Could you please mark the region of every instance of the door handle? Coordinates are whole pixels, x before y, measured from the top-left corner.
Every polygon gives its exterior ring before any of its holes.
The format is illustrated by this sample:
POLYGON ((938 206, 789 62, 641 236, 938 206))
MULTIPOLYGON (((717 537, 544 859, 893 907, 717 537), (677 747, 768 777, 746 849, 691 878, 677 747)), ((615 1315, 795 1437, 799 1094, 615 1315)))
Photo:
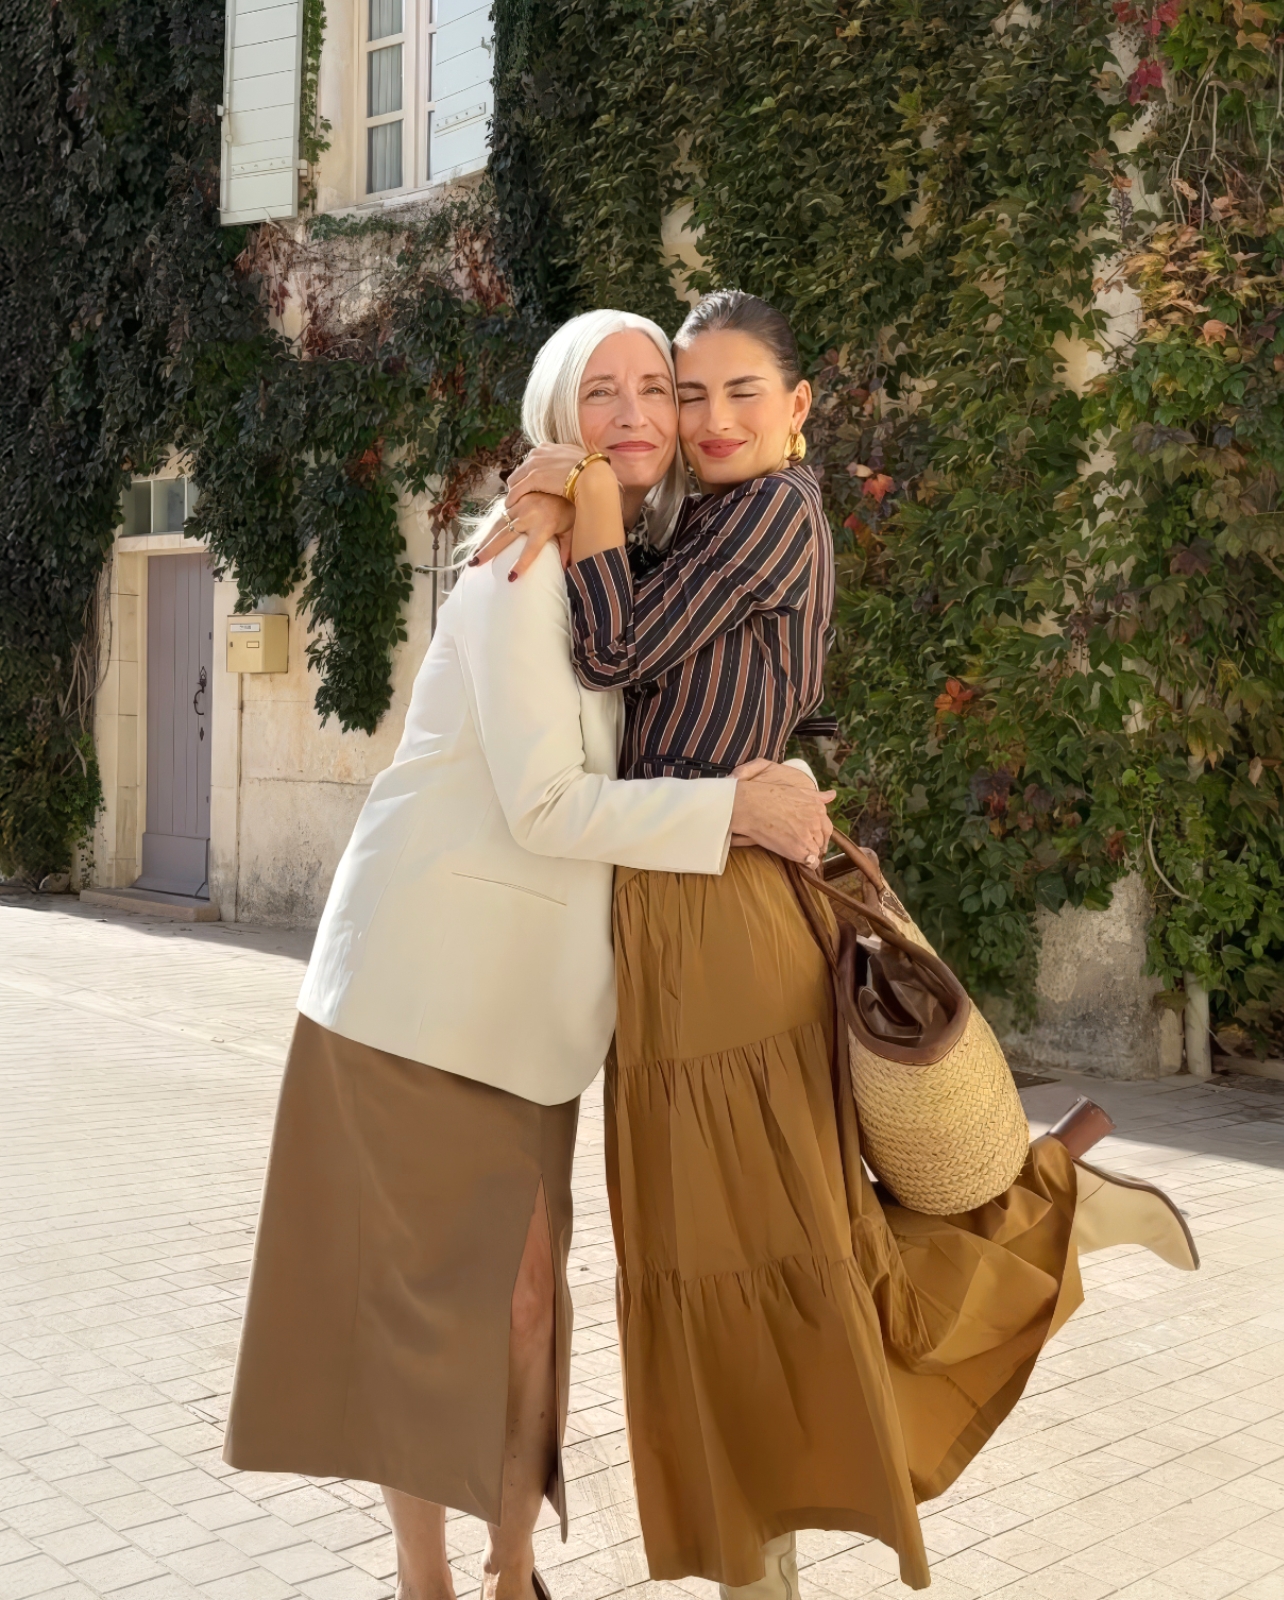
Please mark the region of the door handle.
POLYGON ((201 666, 198 677, 198 687, 193 696, 192 703, 195 714, 199 717, 204 717, 205 711, 197 702, 205 693, 208 681, 206 668, 201 666))

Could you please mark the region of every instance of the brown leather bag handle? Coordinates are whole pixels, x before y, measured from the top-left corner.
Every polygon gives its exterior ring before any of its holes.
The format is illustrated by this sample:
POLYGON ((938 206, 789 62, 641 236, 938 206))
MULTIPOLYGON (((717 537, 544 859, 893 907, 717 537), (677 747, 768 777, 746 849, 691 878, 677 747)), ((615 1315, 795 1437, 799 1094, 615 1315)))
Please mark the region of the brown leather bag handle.
POLYGON ((847 913, 849 920, 863 920, 885 943, 902 952, 917 966, 935 978, 942 998, 968 998, 957 977, 944 961, 932 951, 905 936, 885 913, 825 882, 819 875, 801 867, 800 874, 811 887, 819 890, 847 913))
MULTIPOLYGON (((957 980, 947 966, 933 953, 905 936, 880 906, 875 906, 831 884, 819 872, 799 867, 799 874, 810 885, 821 892, 853 918, 863 919, 881 938, 933 972, 941 971, 949 975, 951 989, 958 987, 957 980)), ((835 828, 831 838, 858 868, 879 896, 888 891, 888 886, 875 860, 843 833, 835 828)))
MULTIPOLYGON (((906 937, 885 912, 828 883, 820 873, 791 863, 783 863, 809 927, 823 951, 832 973, 838 1005, 859 1037, 865 1030, 846 988, 838 957, 810 902, 809 889, 818 890, 839 908, 848 923, 862 923, 885 943, 907 955, 940 999, 952 1008, 951 1022, 942 1037, 929 1049, 899 1045, 890 1041, 869 1041, 872 1048, 889 1059, 915 1065, 936 1060, 961 1037, 972 1007, 969 996, 950 967, 936 953, 906 937)), ((886 892, 886 882, 877 866, 846 836, 835 830, 833 837, 863 873, 868 882, 886 892)))
POLYGON ((847 856, 880 895, 886 891, 888 886, 879 866, 875 854, 860 847, 838 829, 833 829, 830 842, 837 844, 841 852, 847 856))
MULTIPOLYGON (((904 941, 882 912, 854 896, 833 887, 823 876, 823 869, 819 872, 778 857, 813 935, 825 954, 832 971, 837 975, 837 958, 826 930, 817 915, 808 887, 818 890, 855 917, 864 920, 881 934, 885 923, 892 942, 904 948, 904 941)), ((831 837, 857 866, 879 894, 888 888, 875 859, 835 828, 831 837)))

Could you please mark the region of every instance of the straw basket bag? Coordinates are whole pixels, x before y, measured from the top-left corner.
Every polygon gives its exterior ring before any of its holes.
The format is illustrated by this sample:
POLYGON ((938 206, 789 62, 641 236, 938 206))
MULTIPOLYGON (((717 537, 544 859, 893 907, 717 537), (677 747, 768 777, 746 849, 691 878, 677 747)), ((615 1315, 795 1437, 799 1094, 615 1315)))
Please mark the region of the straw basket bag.
POLYGON ((859 883, 859 892, 837 885, 828 866, 823 877, 789 863, 788 871, 802 909, 833 970, 840 1020, 840 1056, 846 1053, 861 1126, 862 1151, 872 1170, 903 1206, 941 1216, 969 1211, 1010 1188, 1027 1160, 1030 1133, 1014 1081, 993 1032, 948 966, 939 958, 888 887, 873 856, 836 831, 832 838, 856 869, 838 864, 859 883), (832 901, 840 930, 837 951, 812 896, 818 890, 832 901))

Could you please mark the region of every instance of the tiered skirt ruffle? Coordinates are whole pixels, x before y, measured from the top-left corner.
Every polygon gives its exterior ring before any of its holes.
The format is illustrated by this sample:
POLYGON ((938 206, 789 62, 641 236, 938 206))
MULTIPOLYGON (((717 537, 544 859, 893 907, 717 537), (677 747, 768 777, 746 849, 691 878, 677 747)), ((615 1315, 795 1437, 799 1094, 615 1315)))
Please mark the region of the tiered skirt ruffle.
POLYGON ((646 1551, 653 1578, 700 1576, 739 1587, 763 1576, 762 1544, 794 1528, 846 1529, 875 1537, 899 1553, 903 1581, 924 1588, 930 1577, 915 1505, 948 1487, 1017 1401, 1044 1341, 1082 1298, 1070 1241, 1076 1182, 1068 1153, 1053 1140, 1036 1142, 1017 1185, 969 1215, 940 1219, 906 1211, 874 1187, 861 1161, 854 1097, 831 1069, 832 999, 826 966, 775 860, 759 850, 735 850, 722 878, 619 870, 614 908, 619 997, 616 1049, 607 1080, 608 1181, 619 1268, 619 1307, 630 1442, 646 1551))

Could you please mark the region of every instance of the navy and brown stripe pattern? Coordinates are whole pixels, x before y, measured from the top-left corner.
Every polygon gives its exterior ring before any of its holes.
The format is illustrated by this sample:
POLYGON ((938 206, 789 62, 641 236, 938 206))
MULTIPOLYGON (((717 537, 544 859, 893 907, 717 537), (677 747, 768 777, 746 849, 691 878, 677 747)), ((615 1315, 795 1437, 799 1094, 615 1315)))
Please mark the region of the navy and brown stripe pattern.
POLYGON ((826 638, 835 591, 832 540, 815 477, 807 468, 793 468, 736 487, 723 495, 691 498, 684 504, 667 556, 651 573, 634 581, 623 549, 611 549, 573 565, 567 574, 576 674, 588 688, 624 687, 628 714, 619 771, 625 778, 715 776, 753 758, 781 759, 794 724, 821 699, 826 638))

